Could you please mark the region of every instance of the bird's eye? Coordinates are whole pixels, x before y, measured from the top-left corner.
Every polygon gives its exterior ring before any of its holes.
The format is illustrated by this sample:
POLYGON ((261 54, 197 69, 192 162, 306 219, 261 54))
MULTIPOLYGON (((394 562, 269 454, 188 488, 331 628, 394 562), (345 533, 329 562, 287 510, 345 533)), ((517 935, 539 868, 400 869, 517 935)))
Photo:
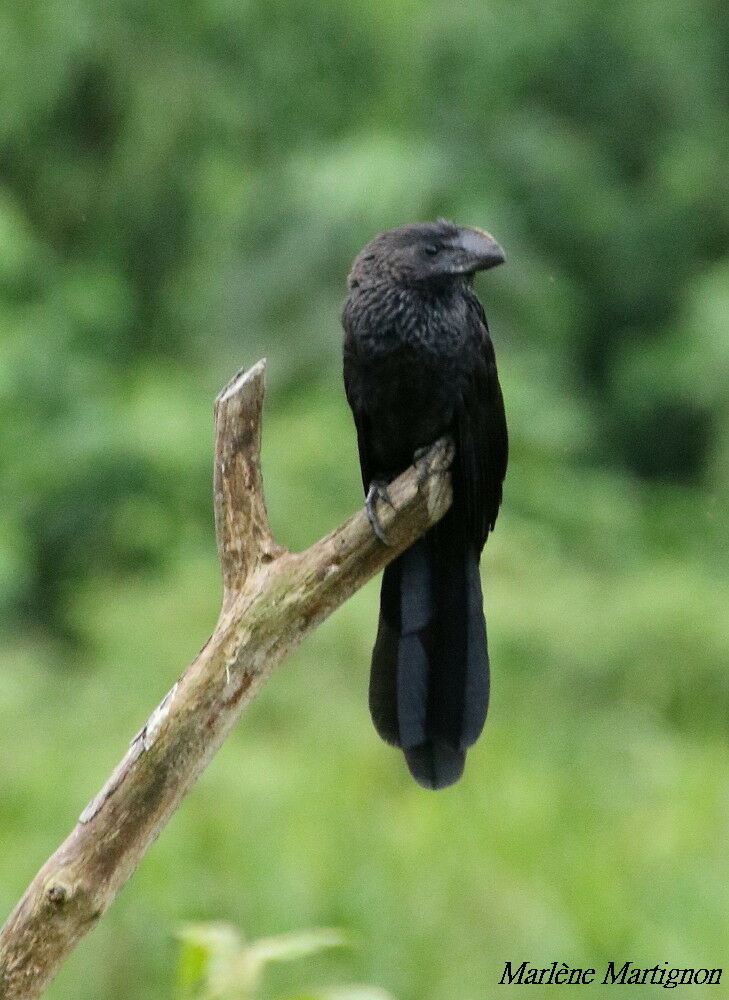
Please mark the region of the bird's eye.
POLYGON ((429 244, 424 246, 424 250, 427 255, 432 256, 436 255, 439 251, 440 248, 435 244, 429 244))

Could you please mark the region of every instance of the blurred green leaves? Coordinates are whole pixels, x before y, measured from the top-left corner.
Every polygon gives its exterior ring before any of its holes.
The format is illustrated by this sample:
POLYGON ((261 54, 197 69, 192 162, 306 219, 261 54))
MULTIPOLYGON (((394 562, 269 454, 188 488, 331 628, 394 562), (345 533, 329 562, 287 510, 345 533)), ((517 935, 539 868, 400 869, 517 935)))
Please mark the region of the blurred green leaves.
MULTIPOLYGON (((528 396, 535 427, 555 428, 554 395, 570 400, 561 429, 569 438, 589 423, 589 438, 572 460, 627 469, 643 478, 701 484, 708 470, 726 466, 725 403, 721 380, 729 227, 727 176, 721 165, 727 106, 727 13, 708 0, 603 4, 438 4, 430 0, 320 7, 306 0, 278 9, 262 3, 197 0, 182 6, 126 0, 111 7, 76 0, 72 4, 30 2, 0 14, 5 98, 0 141, 0 484, 10 525, 3 543, 4 565, 27 564, 17 580, 0 585, 0 604, 15 622, 31 620, 66 635, 64 592, 92 569, 98 534, 125 520, 131 504, 140 503, 140 537, 111 545, 105 561, 111 570, 161 566, 175 537, 209 524, 200 484, 209 460, 201 449, 174 469, 162 453, 138 455, 125 437, 138 378, 154 377, 182 412, 199 413, 233 368, 267 354, 275 394, 323 380, 338 383, 338 310, 349 261, 373 230, 442 213, 492 228, 507 247, 509 266, 483 284, 503 367, 525 370, 525 384, 511 386, 512 409, 528 396), (89 531, 62 528, 68 482, 95 514, 79 520, 89 531), (176 496, 187 473, 194 478, 193 514, 180 519, 176 496), (74 540, 73 568, 60 550, 74 540)), ((179 457, 191 439, 184 416, 164 429, 171 455, 179 457)), ((143 415, 155 437, 155 403, 143 415)))
MULTIPOLYGON (((299 961, 324 950, 349 944, 348 939, 341 931, 330 928, 318 928, 245 942, 236 928, 227 923, 186 924, 176 934, 181 942, 178 976, 180 1000, 257 1000, 263 975, 268 964, 299 961)), ((285 1000, 393 1000, 385 992, 376 988, 356 985, 311 990, 285 1000)))

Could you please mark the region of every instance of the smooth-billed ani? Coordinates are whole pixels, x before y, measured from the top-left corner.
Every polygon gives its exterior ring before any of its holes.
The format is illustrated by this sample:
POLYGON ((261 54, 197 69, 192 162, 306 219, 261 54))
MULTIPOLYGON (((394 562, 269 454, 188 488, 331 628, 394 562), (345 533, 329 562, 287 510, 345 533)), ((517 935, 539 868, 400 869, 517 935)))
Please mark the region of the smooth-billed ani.
POLYGON ((382 582, 379 625, 371 662, 370 708, 375 727, 384 740, 403 749, 411 773, 424 787, 442 788, 457 780, 463 771, 466 750, 478 737, 485 721, 489 692, 489 666, 478 564, 481 552, 498 514, 507 462, 507 428, 493 349, 484 312, 472 286, 474 273, 504 262, 503 250, 487 232, 442 221, 408 225, 377 234, 356 257, 348 279, 348 294, 343 309, 345 390, 354 416, 368 514, 374 530, 385 543, 376 515, 377 499, 386 499, 386 484, 412 463, 421 450, 443 435, 450 435, 456 447, 452 471, 454 502, 442 520, 385 569, 382 582))

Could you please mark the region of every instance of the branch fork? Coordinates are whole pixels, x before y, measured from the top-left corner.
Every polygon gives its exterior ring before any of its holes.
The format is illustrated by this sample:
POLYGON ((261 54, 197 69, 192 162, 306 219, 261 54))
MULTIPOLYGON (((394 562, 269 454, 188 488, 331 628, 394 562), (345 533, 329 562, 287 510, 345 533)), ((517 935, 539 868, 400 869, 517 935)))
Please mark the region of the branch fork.
POLYGON ((223 597, 219 619, 209 640, 133 738, 127 752, 96 796, 88 803, 68 837, 42 867, 0 931, 0 1000, 30 1000, 39 996, 72 948, 99 920, 252 698, 277 664, 300 642, 301 638, 444 515, 451 502, 449 467, 453 446, 444 438, 387 488, 393 506, 381 505, 378 515, 390 545, 384 546, 373 534, 363 509, 302 553, 291 553, 273 539, 268 522, 261 475, 260 452, 265 363, 261 360, 249 370, 237 373, 219 395, 215 404, 214 508, 216 536, 223 581, 223 597))

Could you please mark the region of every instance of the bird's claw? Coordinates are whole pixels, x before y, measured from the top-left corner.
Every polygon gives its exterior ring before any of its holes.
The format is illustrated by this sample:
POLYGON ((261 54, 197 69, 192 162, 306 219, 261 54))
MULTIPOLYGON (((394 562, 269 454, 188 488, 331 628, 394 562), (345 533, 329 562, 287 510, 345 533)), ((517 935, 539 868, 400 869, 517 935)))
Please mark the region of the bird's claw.
POLYGON ((418 486, 422 486, 430 476, 441 474, 449 469, 454 457, 454 445, 450 438, 445 437, 438 440, 434 444, 417 449, 414 454, 414 465, 416 469, 418 486))
POLYGON ((378 501, 385 503, 393 509, 395 509, 389 494, 386 481, 373 480, 369 487, 365 502, 365 506, 367 517, 375 535, 381 543, 387 546, 391 544, 380 522, 376 507, 378 501))

